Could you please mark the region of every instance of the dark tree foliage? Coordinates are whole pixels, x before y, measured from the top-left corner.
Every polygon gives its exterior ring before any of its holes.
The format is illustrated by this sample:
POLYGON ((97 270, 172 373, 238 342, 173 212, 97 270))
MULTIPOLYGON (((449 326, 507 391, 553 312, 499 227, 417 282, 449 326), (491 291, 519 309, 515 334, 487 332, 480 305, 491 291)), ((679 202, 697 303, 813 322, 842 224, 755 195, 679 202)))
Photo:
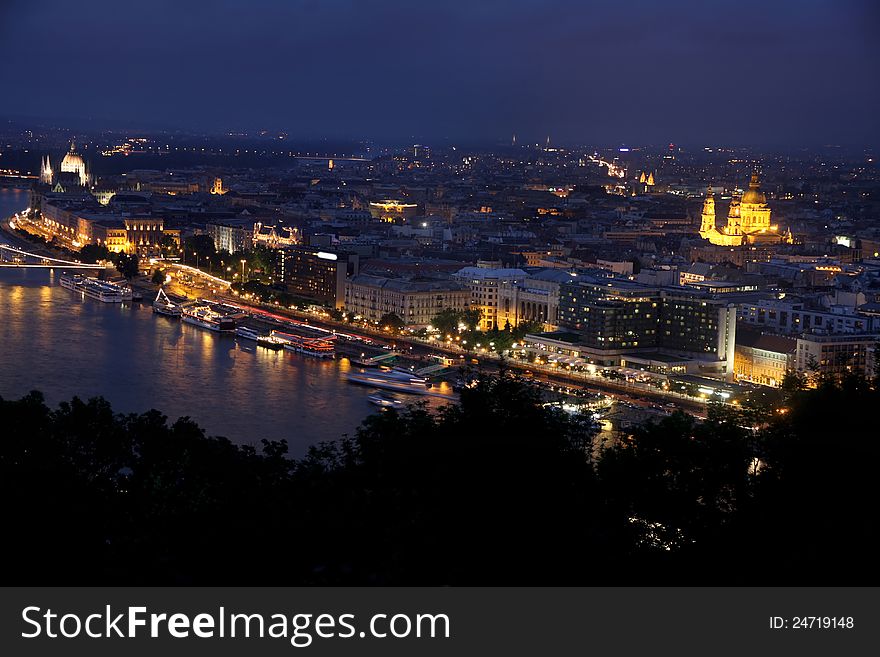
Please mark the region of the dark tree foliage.
POLYGON ((79 254, 79 259, 84 263, 92 264, 102 260, 110 260, 112 255, 106 246, 94 244, 87 244, 80 249, 79 254))
POLYGON ((205 262, 217 253, 212 236, 202 234, 187 237, 184 241, 183 248, 187 256, 197 257, 205 262))
POLYGON ((439 312, 432 321, 432 325, 443 335, 454 335, 458 330, 458 326, 461 321, 460 312, 451 308, 446 308, 439 312))
POLYGON ((115 264, 116 268, 125 278, 130 280, 136 277, 139 272, 140 262, 137 254, 127 254, 121 253, 115 255, 115 264))
POLYGON ((179 255, 179 246, 178 241, 171 234, 163 234, 159 241, 159 245, 163 256, 167 257, 179 255))
POLYGON ((288 459, 286 442, 262 441, 260 450, 208 436, 186 417, 171 423, 158 412, 116 415, 104 400, 73 400, 52 411, 37 392, 17 401, 0 400, 0 488, 10 584, 747 584, 866 584, 877 580, 874 552, 878 537, 876 470, 878 447, 872 411, 880 400, 876 385, 863 379, 822 380, 814 390, 793 384, 782 401, 743 408, 715 408, 705 423, 681 413, 639 428, 615 446, 598 453, 590 420, 542 407, 536 389, 506 373, 462 392, 461 403, 433 413, 418 404, 403 412, 385 411, 368 418, 353 437, 315 446, 301 460, 288 459))
POLYGON ((394 313, 384 313, 379 320, 379 327, 395 332, 401 331, 406 325, 404 320, 394 313))

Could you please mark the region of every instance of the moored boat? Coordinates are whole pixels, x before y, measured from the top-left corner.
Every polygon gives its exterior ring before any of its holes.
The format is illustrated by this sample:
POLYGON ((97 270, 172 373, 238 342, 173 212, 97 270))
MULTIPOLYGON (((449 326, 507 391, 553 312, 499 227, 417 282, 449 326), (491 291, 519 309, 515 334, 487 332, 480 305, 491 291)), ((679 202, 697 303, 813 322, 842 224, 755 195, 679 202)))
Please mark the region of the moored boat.
POLYGON ((255 341, 259 346, 274 350, 280 350, 285 346, 286 342, 272 335, 268 335, 262 334, 257 330, 247 326, 240 326, 236 328, 236 336, 245 339, 255 341))
POLYGON ((127 285, 114 283, 76 274, 71 275, 64 273, 59 280, 61 286, 67 289, 78 292, 90 298, 106 303, 119 303, 132 300, 132 291, 127 285))
POLYGON ((249 340, 256 341, 260 338, 260 333, 254 329, 246 326, 238 326, 235 330, 236 336, 249 340))
POLYGON ((171 317, 179 318, 181 315, 181 307, 177 304, 173 303, 161 287, 152 305, 153 312, 159 314, 171 317))
POLYGON ((369 402, 382 408, 393 408, 397 409, 405 407, 405 403, 403 401, 392 394, 379 390, 367 396, 369 402))
POLYGON ((200 306, 193 306, 182 308, 181 321, 214 331, 221 332, 230 332, 235 330, 235 322, 233 319, 215 312, 205 305, 200 306))
POLYGON ((282 342, 284 348, 291 351, 319 358, 335 358, 335 349, 332 338, 322 337, 311 337, 305 336, 273 330, 270 335, 274 338, 282 342))
POLYGON ((59 279, 60 285, 66 289, 73 291, 77 291, 82 282, 84 277, 79 274, 71 274, 63 273, 59 279))
POLYGON ((258 345, 275 351, 283 349, 285 343, 281 340, 271 335, 262 335, 257 338, 257 343, 258 345))
POLYGON ((424 395, 429 394, 427 382, 424 378, 395 371, 381 371, 371 372, 353 372, 348 374, 347 378, 349 382, 392 391, 424 395))

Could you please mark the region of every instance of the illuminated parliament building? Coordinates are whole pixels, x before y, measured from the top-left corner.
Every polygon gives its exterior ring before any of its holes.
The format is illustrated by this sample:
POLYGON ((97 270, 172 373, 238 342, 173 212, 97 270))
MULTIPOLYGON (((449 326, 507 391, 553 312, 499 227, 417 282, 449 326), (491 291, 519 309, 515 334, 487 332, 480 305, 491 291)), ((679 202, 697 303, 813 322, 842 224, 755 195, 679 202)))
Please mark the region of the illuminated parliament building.
POLYGON ((47 156, 41 160, 40 182, 44 184, 53 185, 53 191, 63 192, 76 187, 88 188, 91 182, 91 176, 83 159, 76 151, 75 142, 71 141, 70 150, 64 156, 60 165, 60 172, 53 171, 49 157, 47 156))

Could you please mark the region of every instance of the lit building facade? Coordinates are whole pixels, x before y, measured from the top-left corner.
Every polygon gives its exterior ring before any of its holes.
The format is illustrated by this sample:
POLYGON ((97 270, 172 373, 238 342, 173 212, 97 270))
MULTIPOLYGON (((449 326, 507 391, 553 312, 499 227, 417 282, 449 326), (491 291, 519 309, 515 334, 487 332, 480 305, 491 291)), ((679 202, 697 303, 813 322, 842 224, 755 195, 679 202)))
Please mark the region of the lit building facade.
POLYGON ((222 178, 216 177, 214 180, 210 193, 213 195, 223 195, 227 193, 227 190, 224 188, 222 178))
POLYGON ((551 330, 558 326, 558 314, 560 285, 575 279, 578 274, 560 269, 547 269, 529 275, 523 279, 501 279, 498 284, 497 317, 498 325, 502 328, 508 324, 512 327, 528 322, 539 322, 545 325, 545 329, 551 330))
POLYGON ((127 252, 145 256, 156 255, 160 253, 160 244, 164 227, 164 221, 162 217, 148 216, 128 217, 123 218, 128 240, 127 252))
POLYGON ((559 325, 577 336, 582 355, 603 365, 618 365, 636 359, 661 362, 672 356, 682 361, 690 359, 694 369, 729 379, 733 377, 736 328, 736 305, 699 291, 654 287, 623 279, 607 279, 582 275, 577 281, 560 285, 559 325))
POLYGON ((797 340, 792 337, 766 333, 740 325, 737 328, 734 367, 736 380, 774 387, 780 386, 786 374, 794 370, 796 357, 797 340))
POLYGON ((40 182, 47 185, 51 185, 53 180, 54 175, 50 160, 48 156, 41 159, 40 182))
POLYGON ((429 326, 438 313, 446 309, 461 311, 470 308, 471 293, 467 287, 450 281, 430 280, 420 281, 416 280, 394 279, 360 274, 346 282, 345 295, 345 310, 373 322, 379 321, 381 317, 389 313, 395 314, 411 327, 420 328, 429 326))
POLYGON ((314 300, 316 303, 341 310, 345 303, 345 284, 347 279, 358 274, 359 260, 357 255, 339 251, 308 246, 297 245, 281 248, 280 263, 281 278, 290 293, 314 300))
POLYGON ((43 228, 63 241, 69 242, 71 247, 79 248, 88 244, 104 245, 110 250, 115 252, 136 253, 142 256, 152 256, 160 253, 160 244, 164 231, 164 218, 151 215, 130 215, 111 212, 91 206, 78 203, 67 203, 53 199, 43 201, 41 208, 42 224, 43 228))
POLYGON ((53 169, 49 155, 41 158, 41 163, 39 181, 45 185, 54 185, 57 190, 74 191, 69 188, 88 187, 92 181, 87 165, 81 155, 76 152, 75 142, 71 141, 69 152, 64 154, 58 170, 53 169))
MULTIPOLYGON (((511 268, 497 268, 476 266, 463 268, 452 275, 455 279, 471 290, 471 308, 480 310, 480 323, 479 330, 486 331, 499 326, 498 310, 499 306, 499 289, 501 284, 506 281, 523 281, 528 277, 527 273, 521 269, 511 268)), ((502 321, 500 327, 505 326, 502 321)))
POLYGON ((701 219, 700 235, 714 245, 727 246, 739 246, 743 244, 793 242, 790 232, 783 235, 778 232, 778 227, 770 223, 771 211, 767 204, 765 194, 761 192, 758 174, 752 173, 749 188, 740 198, 734 197, 730 202, 726 225, 719 230, 716 225, 715 199, 711 187, 707 191, 702 210, 701 219))
POLYGON ((253 249, 254 233, 252 226, 237 226, 233 225, 212 223, 213 224, 206 224, 205 233, 211 237, 214 243, 215 247, 218 251, 225 250, 232 254, 243 251, 247 251, 253 249))
POLYGON ((93 222, 91 230, 91 243, 104 246, 110 251, 116 253, 125 253, 129 246, 128 232, 125 226, 124 221, 120 220, 106 219, 93 222))
POLYGON ((61 173, 75 173, 79 180, 79 184, 84 187, 88 186, 89 182, 89 176, 86 165, 82 157, 75 151, 75 142, 71 142, 70 150, 65 155, 61 163, 60 169, 61 173))
POLYGON ((387 199, 382 201, 371 202, 369 205, 369 211, 372 217, 388 223, 403 223, 419 214, 419 205, 411 203, 405 203, 398 200, 387 199))
POLYGON ((829 335, 811 334, 798 337, 796 352, 796 368, 798 372, 806 375, 810 378, 820 375, 840 376, 850 373, 859 373, 871 377, 875 376, 874 351, 880 337, 879 333, 867 333, 865 334, 847 334, 829 335))

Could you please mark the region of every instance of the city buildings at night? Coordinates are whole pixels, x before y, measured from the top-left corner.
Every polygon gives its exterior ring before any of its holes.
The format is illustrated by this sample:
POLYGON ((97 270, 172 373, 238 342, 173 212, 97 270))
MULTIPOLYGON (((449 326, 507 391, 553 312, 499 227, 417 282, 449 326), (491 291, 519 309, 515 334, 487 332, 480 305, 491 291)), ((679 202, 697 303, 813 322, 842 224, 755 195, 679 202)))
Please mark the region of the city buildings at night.
MULTIPOLYGON (((722 295, 718 297, 685 288, 653 287, 624 279, 600 278, 583 274, 560 287, 559 322, 561 329, 576 337, 568 351, 590 364, 606 367, 639 367, 645 363, 655 361, 665 363, 659 368, 671 372, 702 373, 728 380, 733 378, 734 349, 736 342, 736 305, 722 295), (675 366, 667 365, 674 360, 675 366)), ((527 336, 527 348, 548 349, 539 336, 527 336)))
POLYGON ((8 583, 0 654, 77 652, 137 653, 222 654, 227 636, 247 655, 309 647, 318 655, 379 650, 384 654, 654 654, 664 645, 679 653, 870 655, 877 605, 873 585, 880 529, 875 408, 880 407, 880 38, 880 5, 876 1, 654 2, 304 0, 16 2, 0 2, 0 491, 8 583), (574 604, 551 587, 581 586, 574 604))

